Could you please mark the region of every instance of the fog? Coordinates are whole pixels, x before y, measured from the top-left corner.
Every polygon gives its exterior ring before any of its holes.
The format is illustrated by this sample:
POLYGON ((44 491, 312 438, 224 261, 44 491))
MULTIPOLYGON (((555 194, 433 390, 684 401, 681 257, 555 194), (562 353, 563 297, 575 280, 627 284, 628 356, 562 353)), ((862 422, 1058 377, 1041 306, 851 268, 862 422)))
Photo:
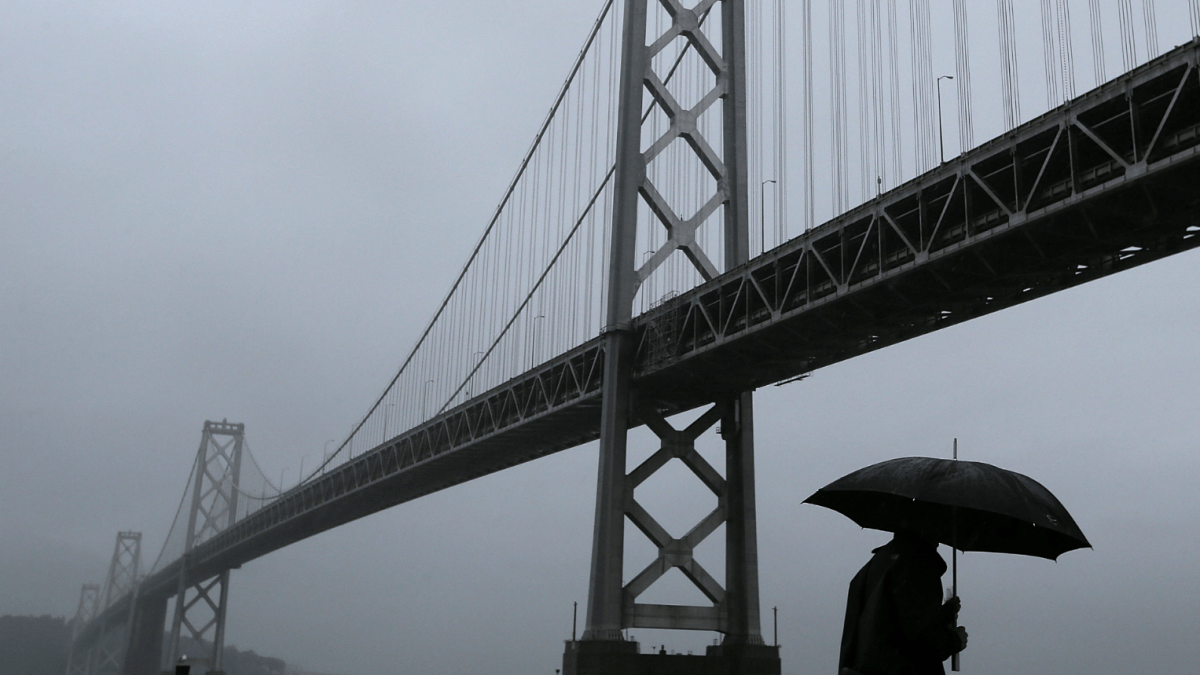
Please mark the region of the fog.
MULTIPOLYGON (((596 1, 373 3, 296 0, 292 2, 0 3, 0 543, 0 614, 73 615, 81 584, 102 582, 118 529, 145 532, 145 557, 152 562, 180 499, 205 419, 244 422, 251 447, 268 474, 294 484, 302 457, 311 468, 328 439, 342 439, 385 385, 458 271, 532 137, 599 7, 596 1)), ((1189 252, 818 371, 808 380, 756 393, 758 534, 764 635, 772 642, 775 606, 785 674, 833 673, 848 581, 886 536, 801 501, 819 487, 859 467, 891 457, 959 453, 1033 476, 1061 498, 1094 546, 1053 561, 974 553, 959 557, 962 622, 971 633, 963 673, 1194 672, 1199 659, 1200 481, 1199 254, 1189 252)), ((592 443, 452 488, 317 536, 248 564, 232 574, 227 643, 328 673, 552 673, 571 634, 572 603, 586 604, 597 456, 592 443)), ((656 478, 643 502, 673 531, 700 519, 711 499, 681 471, 656 478)), ((642 644, 699 651, 715 634, 631 630, 642 644)), ((641 568, 648 551, 630 527, 627 577, 641 568)), ((1162 28, 1187 22, 1185 3, 1163 3, 1162 28)), ((692 599, 683 583, 668 583, 646 600, 692 599)), ((710 570, 722 570, 720 546, 697 553, 710 570)), ((646 432, 638 432, 633 457, 651 448, 646 432)))

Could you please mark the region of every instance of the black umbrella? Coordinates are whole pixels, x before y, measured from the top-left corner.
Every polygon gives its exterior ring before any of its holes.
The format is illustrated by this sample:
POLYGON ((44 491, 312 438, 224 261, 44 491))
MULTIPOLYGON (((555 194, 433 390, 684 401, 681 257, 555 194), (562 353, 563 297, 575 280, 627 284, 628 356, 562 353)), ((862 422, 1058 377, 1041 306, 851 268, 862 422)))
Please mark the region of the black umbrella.
POLYGON ((911 457, 886 461, 855 471, 819 490, 804 501, 836 510, 863 527, 893 532, 906 527, 961 551, 984 551, 1030 555, 1054 560, 1064 552, 1091 546, 1066 509, 1050 491, 1029 477, 984 463, 919 457, 911 457))
MULTIPOLYGON (((1091 546, 1060 501, 1040 483, 1026 476, 984 463, 919 457, 888 460, 856 471, 818 490, 804 502, 826 507, 845 515, 862 527, 893 532, 908 528, 954 548, 953 593, 957 596, 957 550, 1023 554, 1055 560, 1066 551, 1091 546)), ((953 655, 952 671, 959 671, 958 653, 953 655)))

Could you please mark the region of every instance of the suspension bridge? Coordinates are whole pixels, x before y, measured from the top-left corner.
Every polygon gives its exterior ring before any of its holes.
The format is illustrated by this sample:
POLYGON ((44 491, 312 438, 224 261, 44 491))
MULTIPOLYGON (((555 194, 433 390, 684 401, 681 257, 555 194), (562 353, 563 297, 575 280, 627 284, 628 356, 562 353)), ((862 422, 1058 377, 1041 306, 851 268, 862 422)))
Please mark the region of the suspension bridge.
POLYGON ((1014 0, 996 1, 998 104, 1004 131, 976 145, 966 2, 952 0, 954 74, 935 76, 931 0, 908 1, 907 23, 895 0, 859 0, 855 30, 846 30, 844 0, 800 2, 800 181, 788 183, 786 22, 781 1, 607 1, 520 167, 446 297, 393 378, 347 438, 290 490, 271 483, 250 454, 242 424, 209 421, 163 550, 144 571, 139 532, 119 532, 107 581, 82 588, 68 674, 158 673, 177 659, 184 642, 205 652, 205 667, 220 672, 230 571, 275 550, 373 513, 583 443, 600 440, 596 517, 585 630, 564 652, 565 673, 627 673, 651 666, 621 631, 630 627, 715 631, 725 636, 689 672, 780 673, 779 650, 761 640, 754 507, 753 389, 1193 248, 1200 242, 1200 39, 1200 6, 1185 0, 1168 10, 1190 29, 1184 44, 1159 54, 1156 3, 1146 0, 1139 19, 1128 0, 1087 3, 1094 87, 1077 96, 1070 1, 1040 0, 1044 113, 1023 118, 1014 0), (669 533, 636 499, 639 485, 677 458, 719 499, 687 534, 669 533), (672 568, 680 570, 710 602, 697 606, 647 604, 637 598, 672 568), (650 566, 626 573, 623 546, 626 522, 644 534, 659 551, 650 566), (713 578, 692 551, 724 524, 725 579, 713 578), (661 447, 636 468, 626 464, 626 433, 644 424, 661 440, 661 447), (957 83, 957 152, 946 159, 941 96, 943 79, 957 83), (727 460, 720 471, 694 450, 697 436, 719 424, 727 460), (1106 77, 1105 35, 1119 37, 1121 75, 1106 77), (683 429, 669 418, 689 410, 702 413, 683 429), (829 29, 820 40, 812 27, 823 11, 829 29), (801 202, 800 217, 788 215, 788 194, 801 202))

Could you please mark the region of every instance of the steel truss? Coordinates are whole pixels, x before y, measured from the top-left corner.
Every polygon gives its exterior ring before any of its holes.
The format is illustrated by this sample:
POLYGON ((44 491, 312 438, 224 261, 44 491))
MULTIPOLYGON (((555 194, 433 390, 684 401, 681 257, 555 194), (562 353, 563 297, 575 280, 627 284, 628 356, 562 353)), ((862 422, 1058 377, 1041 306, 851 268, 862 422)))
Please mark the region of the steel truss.
POLYGON ((443 489, 460 481, 440 477, 448 464, 478 477, 595 439, 596 402, 600 389, 604 353, 595 340, 558 357, 529 372, 491 390, 429 422, 396 437, 321 477, 294 489, 193 549, 191 566, 198 575, 208 575, 232 565, 231 555, 240 557, 250 551, 265 552, 385 508, 443 489), (560 438, 547 450, 544 439, 558 433, 560 438), (325 510, 338 503, 335 513, 325 510))
POLYGON ((189 564, 195 547, 234 525, 237 515, 241 461, 244 442, 244 424, 206 421, 198 454, 183 560, 178 572, 178 585, 166 662, 171 665, 179 658, 181 638, 186 637, 194 643, 187 649, 204 651, 210 671, 222 671, 223 647, 229 580, 228 568, 219 571, 216 575, 196 574, 189 564))
POLYGON ((652 391, 684 391, 692 381, 701 389, 767 384, 1200 245, 1197 154, 1200 150, 1200 42, 1193 42, 1050 112, 698 288, 671 299, 639 318, 636 364, 638 383, 652 391))

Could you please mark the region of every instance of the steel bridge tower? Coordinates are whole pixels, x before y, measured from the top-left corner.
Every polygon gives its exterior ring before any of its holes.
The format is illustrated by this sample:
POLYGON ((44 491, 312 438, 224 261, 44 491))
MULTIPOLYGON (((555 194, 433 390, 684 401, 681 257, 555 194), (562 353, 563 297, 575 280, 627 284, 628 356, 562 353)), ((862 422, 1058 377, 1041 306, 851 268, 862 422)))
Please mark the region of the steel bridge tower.
POLYGON ((75 644, 75 639, 87 624, 115 602, 129 594, 136 595, 140 580, 141 532, 118 532, 107 577, 102 587, 94 584, 85 584, 82 589, 78 607, 72 628, 72 643, 67 666, 67 675, 123 675, 124 666, 131 627, 130 621, 102 626, 97 640, 85 648, 75 644))
POLYGON ((207 652, 201 657, 207 661, 208 672, 221 672, 230 571, 226 569, 211 578, 195 579, 190 576, 191 551, 195 546, 232 525, 237 519, 244 430, 244 424, 206 421, 197 458, 183 556, 165 664, 174 664, 181 655, 180 640, 185 637, 195 642, 189 648, 189 657, 198 649, 207 652))
POLYGON ((633 353, 632 314, 638 286, 677 248, 707 281, 718 273, 695 234, 717 211, 723 211, 723 258, 727 270, 749 260, 749 227, 745 0, 703 0, 689 10, 678 0, 658 0, 672 20, 663 35, 647 35, 649 0, 625 0, 617 131, 616 172, 604 343, 604 366, 597 496, 586 625, 582 640, 568 642, 564 656, 564 675, 598 675, 639 673, 653 656, 639 656, 637 644, 623 639, 625 627, 716 631, 725 635, 722 644, 709 648, 706 661, 723 673, 780 673, 778 648, 765 646, 761 637, 756 536, 752 394, 747 390, 716 393, 709 409, 683 431, 672 428, 653 401, 639 400, 632 384, 633 353), (673 458, 681 460, 718 498, 718 506, 682 537, 674 538, 635 500, 634 489, 673 458), (684 141, 712 177, 712 194, 698 213, 677 214, 650 179, 646 170, 669 144, 684 141), (681 106, 652 64, 655 56, 678 38, 683 38, 711 70, 711 89, 690 109, 681 106), (711 607, 639 604, 638 596, 672 568, 678 568, 712 603, 711 607), (626 517, 658 548, 657 560, 624 584, 624 530, 626 517), (667 232, 667 241, 642 269, 636 267, 638 216, 642 199, 667 232), (692 556, 697 545, 724 523, 726 539, 726 576, 723 588, 692 556), (646 424, 662 442, 658 451, 630 473, 626 464, 627 432, 634 421, 646 424), (695 451, 695 438, 718 422, 725 444, 726 465, 724 477, 695 451), (669 129, 642 151, 644 98, 647 92, 670 120, 669 129), (721 139, 708 139, 696 120, 720 103, 721 139), (719 19, 720 47, 710 41, 705 19, 719 19))
POLYGON ((76 614, 71 623, 71 645, 68 657, 66 675, 88 675, 88 669, 91 656, 91 650, 77 648, 76 641, 82 629, 97 616, 100 610, 100 586, 96 584, 83 584, 76 614))

